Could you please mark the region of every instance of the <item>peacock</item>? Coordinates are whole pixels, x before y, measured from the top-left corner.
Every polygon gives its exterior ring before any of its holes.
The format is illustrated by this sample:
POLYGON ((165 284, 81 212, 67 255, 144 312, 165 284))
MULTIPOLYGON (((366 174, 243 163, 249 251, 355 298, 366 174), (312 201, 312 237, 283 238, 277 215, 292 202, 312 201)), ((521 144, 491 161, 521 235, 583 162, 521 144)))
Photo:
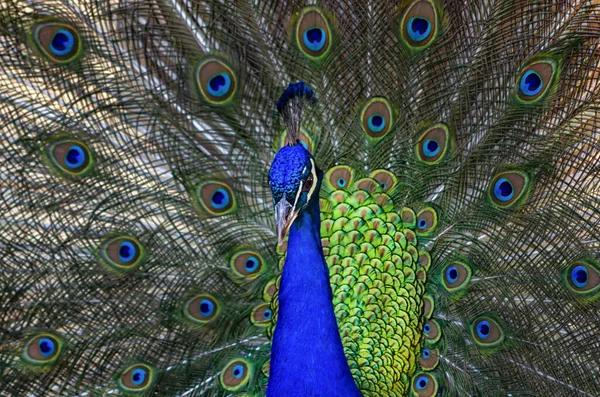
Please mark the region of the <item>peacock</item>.
POLYGON ((1 0, 0 5, 0 181, 0 396, 234 396, 238 397, 537 396, 600 396, 600 5, 594 0, 232 0, 1 0))

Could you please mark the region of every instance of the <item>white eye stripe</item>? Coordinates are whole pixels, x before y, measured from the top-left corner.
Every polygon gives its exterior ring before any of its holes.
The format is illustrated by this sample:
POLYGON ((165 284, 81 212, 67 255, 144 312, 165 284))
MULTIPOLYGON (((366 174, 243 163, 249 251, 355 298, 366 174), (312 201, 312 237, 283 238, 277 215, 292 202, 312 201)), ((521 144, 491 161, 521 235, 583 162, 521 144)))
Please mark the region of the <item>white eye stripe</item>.
POLYGON ((317 185, 317 180, 316 167, 313 159, 311 157, 310 161, 312 166, 311 171, 312 176, 313 178, 313 182, 311 187, 308 193, 307 198, 307 202, 309 201, 317 185))
MULTIPOLYGON (((316 187, 317 183, 316 167, 313 159, 312 158, 310 159, 312 166, 311 171, 312 179, 313 177, 313 182, 310 189, 307 194, 307 204, 310 199, 316 187)), ((299 186, 293 206, 292 211, 294 211, 298 202, 301 193, 302 193, 303 189, 304 181, 301 181, 299 186)), ((303 173, 306 169, 306 167, 305 166, 303 173)))

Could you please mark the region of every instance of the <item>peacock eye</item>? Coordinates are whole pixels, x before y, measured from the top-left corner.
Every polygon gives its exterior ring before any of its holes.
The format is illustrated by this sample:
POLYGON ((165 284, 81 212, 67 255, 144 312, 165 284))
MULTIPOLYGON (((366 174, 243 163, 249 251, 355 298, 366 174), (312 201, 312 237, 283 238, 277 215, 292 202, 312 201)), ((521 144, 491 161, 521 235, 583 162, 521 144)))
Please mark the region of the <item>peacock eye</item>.
POLYGON ((305 192, 310 190, 313 184, 313 176, 311 175, 310 174, 303 185, 302 190, 304 192, 305 192))
POLYGON ((255 252, 251 251, 242 251, 235 254, 232 258, 230 262, 232 270, 239 276, 244 278, 247 280, 251 280, 257 277, 261 272, 263 265, 263 261, 259 254, 255 252))
POLYGON ((310 59, 315 61, 319 61, 326 57, 331 47, 332 41, 331 29, 328 21, 323 11, 316 7, 309 7, 302 10, 296 21, 296 38, 297 44, 302 53, 310 59))
POLYGON ((450 144, 450 131, 446 125, 442 124, 436 124, 425 131, 420 137, 416 146, 416 152, 420 161, 426 164, 436 164, 441 161, 444 156, 447 152, 450 144))
POLYGON ((196 189, 196 195, 197 201, 204 212, 214 216, 225 215, 233 212, 236 208, 236 203, 234 194, 230 186, 223 182, 217 181, 210 180, 199 183, 196 189))
POLYGON ((215 319, 219 313, 220 308, 217 300, 213 297, 207 294, 202 294, 194 297, 185 304, 184 310, 184 314, 188 319, 197 324, 205 324, 215 319))
POLYGON ((419 363, 424 370, 429 371, 433 370, 439 363, 439 353, 437 349, 424 348, 420 357, 419 358, 419 363))
POLYGON ((438 222, 437 217, 437 213, 432 207, 427 207, 417 214, 416 223, 416 231, 417 235, 426 235, 431 233, 436 227, 438 222))
POLYGON ((517 205, 525 196, 529 186, 529 176, 524 172, 514 170, 497 174, 493 179, 489 189, 489 194, 493 204, 498 207, 507 208, 517 205))
POLYGON ((78 31, 71 25, 59 22, 45 21, 40 21, 33 26, 32 34, 34 43, 46 58, 58 64, 65 64, 77 59, 82 54, 82 46, 78 31))
POLYGON ((252 369, 249 363, 242 359, 235 359, 228 363, 221 372, 220 379, 221 386, 227 390, 235 391, 245 386, 252 374, 252 369))
POLYGON ((436 7, 431 0, 420 0, 412 3, 406 10, 402 18, 401 24, 402 28, 401 32, 404 43, 410 48, 414 50, 420 50, 425 48, 432 43, 437 34, 437 27, 438 19, 436 7))
POLYGON ((362 108, 360 116, 361 118, 362 129, 369 138, 374 139, 379 139, 388 133, 393 128, 393 113, 390 103, 384 98, 374 97, 367 102, 362 108))
POLYGON ((350 186, 353 181, 353 171, 350 167, 344 166, 337 166, 330 169, 325 176, 324 180, 327 186, 333 190, 344 189, 350 186))
POLYGON ((21 354, 21 358, 28 363, 35 365, 46 365, 54 363, 61 353, 63 344, 61 339, 54 335, 48 333, 45 333, 34 336, 25 344, 21 354))
POLYGON ((64 176, 77 177, 87 174, 93 168, 94 162, 90 151, 86 145, 80 141, 66 138, 55 141, 46 146, 45 153, 54 169, 59 172, 64 176))
POLYGON ((472 271, 469 266, 461 262, 451 262, 442 272, 442 279, 443 285, 446 290, 450 292, 454 292, 466 287, 470 280, 472 271))
POLYGON ((556 80, 556 76, 558 68, 556 61, 552 59, 539 59, 532 62, 523 69, 519 78, 517 95, 519 100, 525 104, 534 103, 546 96, 550 88, 556 80))
POLYGON ((579 260, 570 265, 566 270, 565 276, 567 283, 567 285, 571 291, 577 294, 593 295, 598 291, 600 291, 600 272, 595 261, 591 260, 579 260))
POLYGON ((155 376, 154 368, 144 364, 137 364, 127 368, 125 371, 123 371, 117 381, 119 388, 126 392, 139 392, 143 390, 148 390, 153 385, 155 376))
POLYGON ((230 101, 234 96, 237 90, 237 84, 236 77, 232 69, 223 61, 215 57, 209 57, 200 62, 196 69, 196 83, 199 90, 205 100, 215 105, 224 104, 230 101))
POLYGON ((273 314, 272 310, 270 309, 269 304, 262 304, 256 307, 255 307, 251 314, 251 322, 255 325, 260 327, 264 327, 270 324, 273 314))
POLYGON ((112 270, 123 271, 129 271, 134 269, 140 265, 144 261, 146 254, 145 249, 138 240, 129 236, 117 236, 119 237, 106 238, 100 245, 100 258, 103 263, 109 266, 112 270))
POLYGON ((416 374, 413 379, 412 386, 413 391, 413 395, 420 397, 428 397, 433 396, 437 394, 438 386, 436 379, 432 375, 425 373, 421 372, 416 374))
POLYGON ((472 326, 472 333, 476 343, 482 347, 490 347, 498 345, 503 342, 504 336, 501 327, 494 319, 484 316, 475 320, 472 326))

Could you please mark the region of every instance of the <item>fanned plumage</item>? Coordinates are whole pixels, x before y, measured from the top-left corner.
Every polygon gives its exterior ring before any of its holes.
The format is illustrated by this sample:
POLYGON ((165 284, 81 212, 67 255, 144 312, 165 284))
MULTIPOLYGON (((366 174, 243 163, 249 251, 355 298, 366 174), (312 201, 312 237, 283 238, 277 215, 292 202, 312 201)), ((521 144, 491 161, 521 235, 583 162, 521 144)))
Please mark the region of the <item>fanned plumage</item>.
MULTIPOLYGON (((353 380, 364 396, 520 396, 524 395, 593 396, 600 394, 600 234, 600 141, 599 130, 600 6, 593 1, 571 2, 490 0, 317 1, 7 0, 0 2, 0 120, 1 142, 0 245, 2 252, 0 303, 0 395, 44 395, 263 396, 285 377, 271 365, 271 346, 281 308, 280 290, 285 272, 287 251, 302 252, 305 247, 277 246, 279 230, 272 214, 282 195, 290 205, 315 197, 320 205, 320 236, 342 345, 353 380), (276 153, 299 186, 268 179, 276 153), (295 159, 288 152, 314 162, 294 174, 295 159)), ((295 374, 331 382, 327 366, 317 373, 295 374)), ((293 320, 307 327, 316 319, 307 316, 293 320)))

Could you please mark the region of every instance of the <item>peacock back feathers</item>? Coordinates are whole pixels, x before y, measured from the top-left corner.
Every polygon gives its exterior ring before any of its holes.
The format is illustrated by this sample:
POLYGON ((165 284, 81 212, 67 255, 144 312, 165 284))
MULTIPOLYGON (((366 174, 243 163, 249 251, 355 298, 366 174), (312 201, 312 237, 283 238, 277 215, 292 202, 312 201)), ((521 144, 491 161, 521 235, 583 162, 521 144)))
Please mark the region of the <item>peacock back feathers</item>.
POLYGON ((364 396, 437 395, 532 395, 591 396, 598 395, 600 314, 598 119, 599 9, 595 2, 414 0, 410 1, 126 1, 41 1, 5 0, 0 5, 0 131, 1 135, 0 264, 0 384, 5 395, 265 396, 269 377, 271 338, 277 324, 280 285, 286 247, 277 245, 268 170, 276 152, 291 142, 286 131, 292 128, 324 174, 320 193, 321 243, 329 270, 333 306, 351 374, 364 396), (278 99, 290 82, 301 80, 314 90, 314 100, 306 102, 290 125, 276 115, 278 99))

